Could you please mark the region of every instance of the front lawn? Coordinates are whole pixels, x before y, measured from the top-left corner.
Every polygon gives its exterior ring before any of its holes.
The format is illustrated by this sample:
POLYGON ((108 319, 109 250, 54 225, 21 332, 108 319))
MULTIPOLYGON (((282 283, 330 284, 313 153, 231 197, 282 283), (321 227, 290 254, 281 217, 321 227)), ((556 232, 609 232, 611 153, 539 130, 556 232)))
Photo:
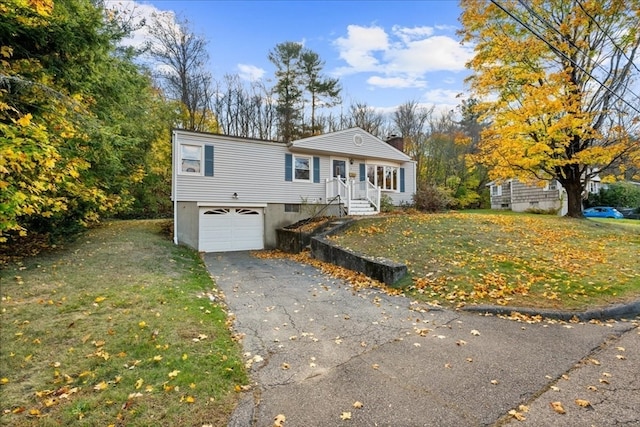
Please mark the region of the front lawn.
POLYGON ((190 250, 175 246, 160 233, 162 223, 157 221, 122 221, 110 223, 81 235, 80 240, 66 248, 8 265, 0 274, 1 291, 0 372, 0 424, 13 426, 56 425, 119 426, 181 425, 185 426, 224 425, 235 404, 238 390, 245 389, 247 379, 238 344, 232 340, 228 316, 214 285, 198 255, 190 250))
POLYGON ((488 303, 512 306, 577 309, 640 298, 640 228, 620 222, 600 222, 539 215, 486 212, 399 215, 362 220, 343 234, 333 238, 340 245, 369 255, 383 257, 407 264, 413 280, 407 284, 407 292, 417 299, 453 304, 488 303))

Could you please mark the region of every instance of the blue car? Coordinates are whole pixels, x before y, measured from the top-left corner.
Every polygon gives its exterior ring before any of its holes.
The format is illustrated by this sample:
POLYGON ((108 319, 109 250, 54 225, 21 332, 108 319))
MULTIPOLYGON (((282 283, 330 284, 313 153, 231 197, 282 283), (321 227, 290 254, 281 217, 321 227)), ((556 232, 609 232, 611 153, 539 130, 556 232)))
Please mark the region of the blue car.
POLYGON ((585 217, 604 218, 609 218, 620 219, 624 217, 622 213, 621 213, 616 209, 612 207, 590 207, 592 208, 584 209, 583 213, 585 217))

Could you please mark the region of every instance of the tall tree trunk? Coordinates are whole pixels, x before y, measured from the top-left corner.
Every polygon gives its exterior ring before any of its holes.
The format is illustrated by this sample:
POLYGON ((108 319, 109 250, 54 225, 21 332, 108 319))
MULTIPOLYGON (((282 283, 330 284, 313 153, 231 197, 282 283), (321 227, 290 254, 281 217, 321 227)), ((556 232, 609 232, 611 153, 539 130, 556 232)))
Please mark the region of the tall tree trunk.
POLYGON ((575 218, 583 218, 582 205, 582 191, 583 187, 582 185, 580 176, 576 177, 573 177, 569 179, 562 183, 567 193, 567 199, 568 207, 567 216, 575 218))

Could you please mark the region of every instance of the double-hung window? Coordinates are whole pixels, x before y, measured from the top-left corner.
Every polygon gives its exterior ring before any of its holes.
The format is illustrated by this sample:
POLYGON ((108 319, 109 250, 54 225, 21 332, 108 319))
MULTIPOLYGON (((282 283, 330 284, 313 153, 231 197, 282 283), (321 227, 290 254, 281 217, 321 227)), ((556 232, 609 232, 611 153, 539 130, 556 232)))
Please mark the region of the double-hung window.
POLYGON ((553 191, 558 189, 558 181, 555 179, 551 179, 551 180, 547 182, 545 189, 547 191, 553 191))
POLYGON ((294 156, 294 179, 297 181, 310 181, 311 177, 311 157, 303 156, 294 156))
POLYGON ((495 184, 491 185, 491 196, 502 196, 502 185, 498 185, 495 184))
POLYGON ((179 154, 180 158, 179 173, 185 175, 193 175, 210 177, 214 176, 214 146, 209 144, 202 145, 188 144, 181 144, 179 154))
POLYGON ((189 173, 200 175, 201 173, 202 150, 202 146, 196 145, 190 145, 183 144, 181 147, 181 173, 191 174, 189 173))

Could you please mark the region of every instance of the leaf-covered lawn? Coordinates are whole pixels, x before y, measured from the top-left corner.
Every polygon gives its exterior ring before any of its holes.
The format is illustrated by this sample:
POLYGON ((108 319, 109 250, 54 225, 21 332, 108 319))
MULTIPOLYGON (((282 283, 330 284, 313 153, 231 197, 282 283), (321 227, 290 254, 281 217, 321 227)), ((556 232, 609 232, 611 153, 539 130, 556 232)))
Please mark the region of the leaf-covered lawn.
POLYGON ((412 281, 407 290, 419 299, 457 304, 480 303, 486 302, 514 306, 554 307, 575 309, 597 304, 604 304, 640 297, 640 225, 608 223, 526 214, 482 213, 459 213, 400 215, 363 220, 343 234, 333 238, 342 246, 364 253, 406 263, 412 275, 412 281))
POLYGON ((174 245, 160 234, 160 223, 156 221, 126 221, 111 223, 87 233, 76 243, 58 252, 27 259, 0 271, 2 305, 0 347, 0 425, 30 425, 146 426, 153 425, 223 425, 235 403, 235 390, 245 389, 247 379, 238 344, 233 341, 229 327, 230 319, 203 264, 194 252, 174 245))

